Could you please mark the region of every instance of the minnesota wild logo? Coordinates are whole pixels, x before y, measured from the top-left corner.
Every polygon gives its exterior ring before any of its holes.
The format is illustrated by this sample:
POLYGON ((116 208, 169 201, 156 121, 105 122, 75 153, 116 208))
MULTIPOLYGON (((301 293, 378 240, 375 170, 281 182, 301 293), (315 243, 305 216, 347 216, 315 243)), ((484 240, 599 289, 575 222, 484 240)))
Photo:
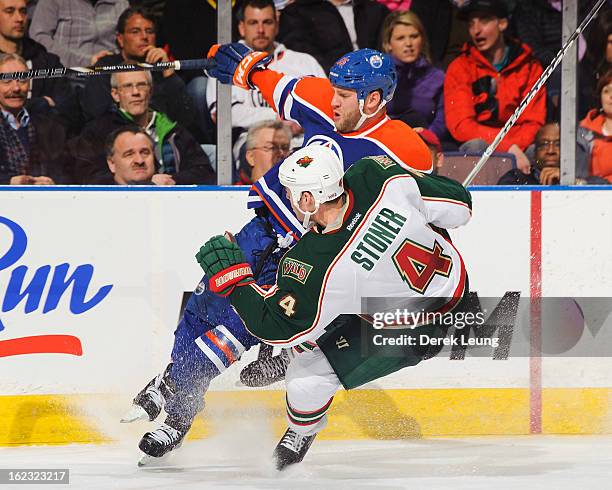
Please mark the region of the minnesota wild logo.
POLYGON ((313 158, 307 156, 303 156, 305 157, 300 158, 296 163, 300 166, 304 168, 308 167, 313 160, 313 158))

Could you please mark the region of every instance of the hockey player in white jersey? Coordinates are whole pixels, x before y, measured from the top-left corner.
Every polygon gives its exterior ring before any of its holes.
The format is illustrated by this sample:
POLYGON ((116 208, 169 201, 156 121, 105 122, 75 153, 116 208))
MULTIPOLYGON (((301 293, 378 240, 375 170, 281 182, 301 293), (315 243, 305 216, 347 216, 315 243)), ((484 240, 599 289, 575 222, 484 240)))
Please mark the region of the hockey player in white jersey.
MULTIPOLYGON (((471 216, 471 197, 459 183, 443 177, 427 175, 405 169, 386 156, 368 157, 357 162, 343 175, 342 163, 331 148, 307 146, 287 158, 280 167, 279 176, 297 215, 309 231, 280 261, 275 285, 267 291, 257 286, 239 248, 224 237, 214 237, 201 248, 196 258, 209 277, 211 290, 228 297, 250 332, 267 344, 293 348, 295 355, 287 371, 287 414, 289 427, 275 450, 277 469, 302 461, 315 436, 327 423, 326 413, 338 388, 350 389, 419 362, 433 355, 428 343, 405 347, 400 356, 363 356, 363 336, 357 314, 363 313, 362 299, 370 297, 401 298, 404 304, 416 303, 423 312, 450 313, 460 308, 467 289, 467 274, 460 254, 445 234, 438 233, 437 228, 455 228, 468 222, 471 216)), ((438 339, 446 336, 448 326, 425 322, 408 330, 409 335, 438 339)))

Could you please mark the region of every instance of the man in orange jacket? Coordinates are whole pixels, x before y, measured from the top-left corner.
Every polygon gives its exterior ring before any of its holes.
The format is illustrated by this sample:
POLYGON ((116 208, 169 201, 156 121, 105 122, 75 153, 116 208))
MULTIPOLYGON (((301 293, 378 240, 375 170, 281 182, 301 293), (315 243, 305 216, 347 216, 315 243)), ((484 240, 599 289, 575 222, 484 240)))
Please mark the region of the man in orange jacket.
MULTIPOLYGON (((446 124, 453 137, 462 143, 461 151, 482 152, 490 144, 542 73, 542 68, 527 45, 505 38, 504 34, 508 26, 507 9, 503 0, 474 0, 460 10, 460 15, 468 20, 471 42, 465 45, 460 56, 449 65, 446 75, 444 89, 446 124)), ((534 140, 537 132, 545 122, 546 110, 545 92, 541 90, 498 146, 498 150, 512 153, 516 156, 519 169, 525 173, 529 173, 530 165, 524 151, 534 140)))

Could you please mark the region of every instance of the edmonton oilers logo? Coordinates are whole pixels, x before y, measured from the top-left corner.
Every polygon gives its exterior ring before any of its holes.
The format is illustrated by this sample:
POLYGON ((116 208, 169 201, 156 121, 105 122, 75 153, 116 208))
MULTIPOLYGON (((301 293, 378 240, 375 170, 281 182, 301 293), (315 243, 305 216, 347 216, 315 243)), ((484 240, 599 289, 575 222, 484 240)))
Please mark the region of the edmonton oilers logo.
POLYGON ((323 135, 315 135, 308 140, 304 146, 318 145, 326 147, 332 149, 336 155, 337 155, 341 162, 344 162, 342 150, 340 146, 335 140, 330 137, 323 135))
POLYGON ((377 69, 381 67, 383 63, 382 57, 380 55, 376 54, 376 55, 371 56, 369 60, 370 64, 373 68, 377 69))

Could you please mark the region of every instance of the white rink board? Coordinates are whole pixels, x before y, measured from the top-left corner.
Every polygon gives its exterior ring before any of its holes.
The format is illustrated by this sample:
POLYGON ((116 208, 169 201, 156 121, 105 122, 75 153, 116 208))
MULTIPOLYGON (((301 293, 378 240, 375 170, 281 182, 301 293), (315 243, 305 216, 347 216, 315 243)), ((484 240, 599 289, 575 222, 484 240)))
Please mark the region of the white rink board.
MULTIPOLYGON (((0 331, 0 340, 53 333, 77 336, 83 344, 83 356, 46 354, 0 357, 0 394, 132 393, 167 364, 183 291, 192 291, 202 274, 193 256, 205 239, 226 230, 237 231, 253 214, 245 208, 246 193, 243 189, 219 190, 72 190, 4 192, 0 216, 11 220, 25 231, 29 244, 20 260, 0 271, 0 301, 4 302, 10 277, 18 267, 27 267, 25 281, 28 285, 37 269, 50 264, 52 273, 59 264, 69 263, 69 275, 80 265, 91 264, 94 270, 86 301, 105 285, 113 287, 100 303, 82 314, 72 314, 69 307, 70 287, 54 311, 42 314, 51 279, 44 287, 40 307, 25 315, 25 300, 12 310, 0 312, 5 329, 0 331)), ((545 295, 610 295, 612 288, 610 252, 612 220, 611 191, 543 192, 543 291, 545 295), (590 253, 580 255, 582 236, 596 236, 589 245, 590 253), (592 287, 589 278, 594 270, 599 272, 597 284, 592 287)), ((482 296, 502 296, 507 291, 520 291, 523 298, 530 295, 530 191, 474 191, 474 218, 468 227, 451 233, 464 258, 470 275, 470 289, 482 296)), ((505 388, 529 386, 529 359, 524 357, 492 362, 490 358, 468 358, 464 361, 434 360, 378 381, 373 386, 385 388, 444 388, 477 387, 505 388)), ((564 369, 562 378, 544 369, 545 386, 610 386, 607 364, 588 359, 583 369, 564 369)), ((239 366, 235 366, 213 383, 213 389, 235 390, 239 366)), ((6 254, 14 240, 8 227, 0 223, 0 257, 6 254)), ((256 353, 250 351, 240 363, 250 360, 256 353)), ((555 372, 562 360, 553 359, 555 372)))

